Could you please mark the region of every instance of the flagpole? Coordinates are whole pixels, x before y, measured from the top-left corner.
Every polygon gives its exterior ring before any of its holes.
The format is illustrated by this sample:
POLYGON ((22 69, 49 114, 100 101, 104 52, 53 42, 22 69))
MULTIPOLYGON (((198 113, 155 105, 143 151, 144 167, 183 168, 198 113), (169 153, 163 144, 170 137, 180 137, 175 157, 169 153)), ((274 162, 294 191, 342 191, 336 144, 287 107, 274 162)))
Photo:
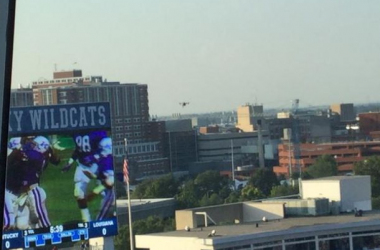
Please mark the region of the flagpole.
MULTIPOLYGON (((129 223, 130 241, 130 249, 133 250, 134 250, 134 241, 133 232, 132 221, 131 204, 130 194, 129 181, 129 175, 127 179, 126 178, 127 188, 128 208, 129 223)), ((127 140, 128 139, 124 138, 125 148, 125 154, 124 165, 126 160, 127 162, 128 158, 127 160, 128 149, 127 144, 127 140)))

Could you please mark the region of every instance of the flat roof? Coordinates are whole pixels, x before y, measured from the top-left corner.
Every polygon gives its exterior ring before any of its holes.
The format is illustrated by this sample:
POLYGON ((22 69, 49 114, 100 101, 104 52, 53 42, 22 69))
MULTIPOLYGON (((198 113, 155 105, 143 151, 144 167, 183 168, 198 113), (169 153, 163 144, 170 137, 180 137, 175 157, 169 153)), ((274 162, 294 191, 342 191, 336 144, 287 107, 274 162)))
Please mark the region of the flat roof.
MULTIPOLYGON (((132 208, 134 206, 144 205, 147 204, 164 202, 165 201, 171 201, 175 199, 173 198, 157 198, 153 199, 131 199, 131 204, 132 208)), ((117 199, 116 202, 117 207, 127 207, 128 205, 128 200, 126 199, 117 199)))
MULTIPOLYGON (((369 226, 374 225, 380 227, 380 211, 367 211, 369 212, 364 212, 362 217, 355 217, 353 213, 336 215, 336 216, 300 217, 295 217, 287 218, 265 222, 257 222, 259 227, 256 227, 256 223, 250 223, 227 225, 198 228, 192 229, 188 232, 184 230, 173 231, 160 233, 149 234, 149 236, 172 237, 184 237, 204 239, 219 239, 231 237, 281 231, 285 230, 287 234, 291 234, 293 230, 296 233, 303 233, 312 232, 314 235, 318 231, 326 232, 331 229, 333 230, 347 226, 351 227, 367 225, 369 226), (216 230, 216 234, 213 238, 207 237, 212 230, 216 230)), ((371 230, 367 226, 366 229, 371 230)))
POLYGON ((356 179, 365 177, 369 177, 369 175, 352 175, 350 176, 333 176, 320 178, 307 180, 302 180, 303 182, 310 181, 316 181, 333 180, 341 180, 352 179, 356 179))

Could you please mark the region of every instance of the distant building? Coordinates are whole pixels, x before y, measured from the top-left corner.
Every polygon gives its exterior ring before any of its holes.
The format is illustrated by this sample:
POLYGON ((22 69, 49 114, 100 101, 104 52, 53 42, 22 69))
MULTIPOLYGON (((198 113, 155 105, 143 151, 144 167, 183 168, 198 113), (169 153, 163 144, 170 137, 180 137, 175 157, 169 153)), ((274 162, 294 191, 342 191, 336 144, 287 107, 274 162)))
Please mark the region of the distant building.
POLYGON ((12 89, 11 93, 10 104, 11 107, 22 107, 33 106, 33 92, 32 88, 21 88, 19 89, 12 89))
MULTIPOLYGON (((258 136, 258 132, 248 132, 246 133, 221 133, 199 134, 198 137, 198 160, 202 162, 219 161, 231 161, 233 152, 234 159, 236 166, 243 163, 245 166, 244 162, 256 162, 258 159, 259 148, 258 136)), ((261 147, 264 147, 265 144, 269 144, 269 137, 267 131, 262 131, 263 138, 261 147)))
POLYGON ((181 120, 173 120, 165 121, 166 126, 165 139, 165 148, 164 146, 165 157, 169 159, 169 163, 171 171, 185 171, 189 170, 189 164, 197 161, 197 131, 192 128, 192 119, 183 119, 181 120))
MULTIPOLYGON (((319 156, 326 155, 330 155, 334 157, 338 166, 338 170, 340 174, 349 173, 353 170, 354 163, 364 160, 366 157, 380 154, 380 141, 365 141, 361 142, 347 142, 337 143, 315 144, 300 144, 300 161, 298 162, 302 171, 303 171, 313 164, 319 156)), ((300 170, 295 168, 296 160, 295 162, 293 148, 290 144, 278 144, 279 166, 274 167, 274 172, 278 175, 283 174, 288 176, 290 162, 292 166, 292 172, 297 172, 300 170)))
POLYGON ((81 70, 71 70, 73 71, 55 72, 52 80, 43 80, 32 82, 32 91, 33 103, 30 102, 30 89, 26 90, 20 89, 16 90, 12 90, 11 98, 13 106, 22 106, 25 102, 28 106, 35 105, 48 105, 78 103, 110 102, 111 111, 112 131, 116 169, 120 171, 122 158, 125 154, 124 137, 128 139, 128 150, 131 163, 131 174, 139 175, 144 174, 146 175, 169 172, 169 168, 168 159, 164 157, 164 146, 165 124, 162 122, 149 121, 148 85, 144 84, 112 82, 103 81, 102 76, 83 76, 81 70))
POLYGON ((257 121, 262 119, 263 113, 263 106, 261 105, 242 105, 244 106, 239 106, 237 112, 237 122, 236 127, 240 129, 245 132, 252 132, 256 130, 257 130, 257 121))
POLYGON ((220 127, 216 125, 214 126, 200 127, 199 129, 199 133, 202 134, 217 133, 221 132, 220 131, 219 128, 220 127))
POLYGON ((358 115, 359 117, 359 124, 360 132, 366 135, 367 136, 371 136, 371 134, 373 134, 377 132, 380 132, 380 112, 376 112, 372 113, 362 113, 358 115))
MULTIPOLYGON (((310 114, 301 114, 297 116, 299 138, 300 142, 330 142, 332 137, 332 133, 331 124, 329 118, 325 116, 310 114)), ((269 131, 271 139, 281 139, 285 137, 284 132, 283 134, 284 129, 294 129, 294 118, 292 117, 289 118, 285 117, 283 118, 266 118, 265 123, 269 131)))
POLYGON ((344 104, 333 104, 329 107, 331 111, 340 115, 340 121, 343 122, 348 122, 355 121, 356 117, 356 116, 353 103, 348 103, 344 104))

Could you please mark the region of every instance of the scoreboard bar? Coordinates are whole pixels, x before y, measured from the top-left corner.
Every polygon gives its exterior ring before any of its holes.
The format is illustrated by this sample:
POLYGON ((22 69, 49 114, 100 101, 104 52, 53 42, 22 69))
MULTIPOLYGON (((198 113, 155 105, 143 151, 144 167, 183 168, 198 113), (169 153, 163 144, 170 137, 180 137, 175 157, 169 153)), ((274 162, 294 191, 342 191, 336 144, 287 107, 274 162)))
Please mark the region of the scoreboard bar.
POLYGON ((15 231, 3 234, 3 249, 27 248, 34 247, 39 247, 47 245, 54 245, 61 244, 63 241, 68 242, 77 242, 85 240, 96 237, 104 237, 113 236, 117 234, 117 222, 116 218, 106 220, 83 223, 78 223, 77 229, 69 229, 65 230, 63 226, 59 225, 50 227, 50 232, 42 232, 37 230, 33 230, 15 231), (89 227, 86 227, 85 223, 89 227))

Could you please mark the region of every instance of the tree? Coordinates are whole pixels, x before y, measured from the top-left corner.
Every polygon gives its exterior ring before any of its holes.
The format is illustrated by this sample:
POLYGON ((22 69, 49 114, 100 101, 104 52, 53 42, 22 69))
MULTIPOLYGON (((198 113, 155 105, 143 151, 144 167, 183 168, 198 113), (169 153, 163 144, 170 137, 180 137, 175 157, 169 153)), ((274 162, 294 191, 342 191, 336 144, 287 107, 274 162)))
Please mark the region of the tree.
POLYGON ((283 185, 273 186, 270 195, 272 197, 278 197, 291 195, 296 194, 300 193, 299 192, 298 186, 283 185))
POLYGON ((145 194, 146 198, 169 198, 174 197, 177 193, 178 189, 178 185, 176 181, 172 175, 170 174, 169 174, 155 180, 147 187, 146 192, 145 194))
POLYGON ((214 193, 210 195, 212 196, 208 196, 208 194, 205 194, 199 202, 200 206, 207 206, 218 205, 223 203, 223 200, 217 195, 219 194, 214 193))
POLYGON ((147 198, 146 195, 146 191, 147 189, 151 184, 153 180, 149 179, 150 180, 145 180, 141 183, 137 185, 135 190, 132 192, 131 197, 136 199, 140 199, 147 198))
POLYGON ((337 164, 333 156, 329 155, 322 155, 317 158, 315 163, 312 165, 307 169, 307 173, 313 178, 319 178, 331 176, 334 176, 338 174, 338 171, 337 164))
POLYGON ((246 185, 241 191, 240 201, 246 201, 258 199, 264 198, 264 196, 262 192, 257 188, 251 185, 246 185))
POLYGON ((143 198, 169 198, 173 197, 177 194, 178 188, 178 183, 177 183, 172 175, 169 174, 155 180, 146 180, 141 183, 137 186, 135 190, 132 194, 132 198, 142 199, 143 198))
POLYGON ((191 208, 199 206, 199 202, 200 198, 199 199, 198 191, 195 185, 193 180, 188 180, 180 187, 180 191, 177 195, 178 206, 180 209, 191 208))
POLYGON ((238 202, 240 198, 240 194, 241 190, 237 191, 235 191, 231 192, 227 198, 225 199, 225 203, 233 203, 238 202))
POLYGON ((372 197, 379 197, 380 195, 380 157, 378 156, 371 156, 365 160, 357 163, 354 166, 354 173, 357 175, 370 175, 371 177, 371 183, 372 197))
MULTIPOLYGON (((220 175, 221 174, 217 171, 207 171, 200 174, 195 178, 194 183, 198 189, 200 193, 200 197, 202 197, 209 192, 220 194, 218 193, 225 187, 229 185, 229 182, 227 178, 220 175)), ((224 195, 226 198, 228 195, 227 196, 224 195)))
POLYGON ((279 184, 277 177, 273 172, 273 171, 268 169, 260 168, 254 174, 250 179, 249 182, 250 185, 260 190, 260 192, 266 196, 268 196, 273 186, 275 186, 279 184))

